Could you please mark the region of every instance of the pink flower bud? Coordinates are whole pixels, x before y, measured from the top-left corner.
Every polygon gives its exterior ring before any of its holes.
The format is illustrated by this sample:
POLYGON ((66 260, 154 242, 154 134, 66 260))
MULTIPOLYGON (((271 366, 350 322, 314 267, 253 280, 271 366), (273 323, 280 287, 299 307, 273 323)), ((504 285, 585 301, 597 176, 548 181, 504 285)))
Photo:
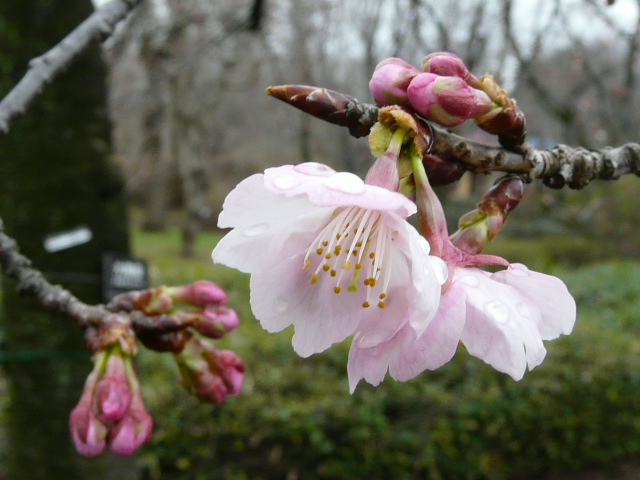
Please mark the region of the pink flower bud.
POLYGON ((122 418, 129 407, 131 396, 131 392, 127 378, 127 373, 122 355, 114 353, 109 356, 104 376, 97 384, 95 390, 95 400, 100 417, 104 420, 116 421, 122 418))
POLYGON ((97 378, 97 373, 94 371, 88 376, 81 399, 70 415, 69 426, 72 438, 78 452, 83 455, 90 457, 98 456, 106 447, 107 427, 95 414, 92 407, 93 393, 97 378))
POLYGON ((210 350, 204 355, 212 371, 218 374, 223 380, 228 389, 230 395, 235 395, 239 394, 243 383, 243 379, 246 368, 244 363, 235 352, 228 350, 210 350))
POLYGON ((419 69, 398 58, 389 58, 379 63, 376 68, 369 83, 370 90, 377 104, 382 106, 395 104, 402 105, 408 105, 407 93, 406 95, 408 85, 415 76, 421 73, 419 69))
POLYGON ((202 280, 188 285, 174 288, 169 291, 174 300, 200 307, 206 307, 210 305, 225 305, 227 301, 227 296, 223 289, 218 285, 210 281, 202 280))
POLYGON ((129 408, 124 417, 112 426, 109 435, 109 447, 116 455, 126 456, 130 455, 143 444, 148 441, 151 435, 153 427, 153 420, 151 416, 145 409, 140 391, 138 391, 133 397, 129 408))
POLYGON ((422 73, 414 78, 408 86, 407 95, 412 107, 421 115, 446 127, 452 127, 460 124, 469 119, 486 113, 492 109, 493 103, 486 93, 471 87, 461 78, 449 76, 440 76, 430 73, 422 73))
POLYGON ((424 58, 423 63, 422 70, 426 72, 433 73, 442 76, 449 76, 458 77, 462 79, 469 85, 475 88, 481 88, 481 82, 474 76, 470 72, 460 57, 450 52, 434 52, 424 58))
POLYGON ((209 338, 219 338, 238 327, 240 322, 238 315, 234 310, 224 306, 211 306, 203 309, 200 320, 194 324, 194 328, 203 335, 209 338))
POLYGON ((194 394, 202 401, 214 404, 222 404, 228 395, 237 395, 241 389, 245 370, 245 366, 241 359, 232 351, 216 349, 212 342, 205 339, 194 337, 187 344, 184 350, 174 357, 181 373, 181 380, 184 386, 194 394))
POLYGON ((468 253, 479 254, 490 240, 498 234, 503 226, 509 214, 519 203, 524 193, 524 186, 522 178, 513 176, 501 179, 482 197, 476 209, 464 215, 459 222, 459 229, 451 236, 451 240, 455 246, 468 253))

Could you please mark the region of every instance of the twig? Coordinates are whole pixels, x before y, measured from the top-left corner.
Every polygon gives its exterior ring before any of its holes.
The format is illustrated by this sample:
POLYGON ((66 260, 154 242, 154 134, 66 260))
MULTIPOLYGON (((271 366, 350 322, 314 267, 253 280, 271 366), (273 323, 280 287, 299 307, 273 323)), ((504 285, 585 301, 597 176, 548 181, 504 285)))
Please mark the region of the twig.
POLYGON ((28 71, 22 79, 0 103, 0 133, 7 134, 13 121, 18 117, 23 114, 31 103, 56 76, 60 73, 94 41, 103 41, 113 34, 116 25, 143 0, 112 0, 94 13, 48 52, 30 62, 28 71))

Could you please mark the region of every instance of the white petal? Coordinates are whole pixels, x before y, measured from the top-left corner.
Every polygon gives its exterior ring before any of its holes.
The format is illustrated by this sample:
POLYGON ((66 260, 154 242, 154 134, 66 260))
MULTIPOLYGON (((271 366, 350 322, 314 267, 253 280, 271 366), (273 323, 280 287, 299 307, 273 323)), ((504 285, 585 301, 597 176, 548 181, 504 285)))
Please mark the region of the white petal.
POLYGON ((306 197, 290 198, 275 194, 264 188, 261 175, 255 175, 240 183, 228 196, 219 219, 219 225, 236 227, 218 243, 212 254, 213 261, 250 273, 266 269, 285 258, 307 249, 319 229, 324 226, 333 213, 333 209, 311 205, 306 197))
POLYGON ((346 292, 335 294, 327 276, 321 276, 317 283, 310 284, 310 270, 302 270, 304 254, 284 260, 267 271, 253 274, 251 280, 251 305, 254 314, 266 330, 272 332, 281 330, 292 324, 296 327, 293 342, 294 348, 298 354, 304 357, 323 351, 333 344, 341 341, 353 334, 360 321, 371 309, 362 308, 362 295, 346 292))
POLYGON ((538 327, 543 340, 552 340, 563 334, 569 334, 574 326, 576 318, 576 303, 563 282, 558 278, 538 272, 528 270, 523 264, 513 264, 511 268, 495 273, 492 277, 502 283, 513 286, 530 297, 531 301, 539 307, 541 315, 538 327))
POLYGON ((514 288, 494 280, 478 269, 471 269, 456 268, 454 282, 460 282, 466 286, 466 322, 460 339, 471 354, 485 361, 500 371, 508 374, 517 380, 522 378, 527 366, 531 369, 543 361, 546 351, 537 328, 539 313, 535 304, 531 304, 528 298, 514 288), (521 306, 526 305, 526 309, 521 306))

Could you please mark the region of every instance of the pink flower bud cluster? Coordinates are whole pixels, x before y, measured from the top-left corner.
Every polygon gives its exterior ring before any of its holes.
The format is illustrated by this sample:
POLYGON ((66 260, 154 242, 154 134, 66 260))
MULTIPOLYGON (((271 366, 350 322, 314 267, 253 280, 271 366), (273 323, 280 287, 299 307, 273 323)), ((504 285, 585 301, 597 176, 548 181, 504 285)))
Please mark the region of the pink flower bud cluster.
POLYGON ((411 108, 425 118, 446 127, 458 126, 469 119, 486 115, 494 109, 494 103, 487 93, 479 89, 480 83, 468 71, 460 59, 451 53, 426 56, 422 71, 397 58, 391 58, 383 61, 376 67, 369 85, 374 98, 379 105, 383 106, 396 104, 411 108), (470 80, 475 86, 470 85, 470 80))
MULTIPOLYGON (((187 285, 176 287, 169 287, 163 286, 142 291, 134 291, 125 293, 110 301, 109 308, 113 310, 138 310, 149 316, 159 316, 161 325, 185 325, 191 327, 206 337, 217 339, 238 327, 240 322, 237 313, 226 305, 227 301, 227 296, 223 289, 215 283, 203 280, 187 285)), ((183 342, 169 342, 170 346, 156 349, 174 351, 181 349, 183 342)), ((146 337, 141 339, 148 346, 155 349, 156 338, 152 338, 148 343, 146 337)))
POLYGON ((153 426, 153 419, 144 406, 140 385, 131 362, 131 357, 122 353, 119 347, 113 347, 107 351, 103 351, 97 354, 93 371, 88 376, 81 399, 70 415, 70 430, 73 441, 79 453, 89 457, 97 456, 104 451, 106 447, 118 455, 130 455, 150 438, 153 426))
POLYGON ((202 401, 214 404, 223 404, 228 395, 238 395, 241 389, 245 370, 245 364, 233 351, 217 349, 209 339, 193 336, 187 343, 184 349, 178 354, 174 355, 181 374, 181 380, 184 386, 202 401))

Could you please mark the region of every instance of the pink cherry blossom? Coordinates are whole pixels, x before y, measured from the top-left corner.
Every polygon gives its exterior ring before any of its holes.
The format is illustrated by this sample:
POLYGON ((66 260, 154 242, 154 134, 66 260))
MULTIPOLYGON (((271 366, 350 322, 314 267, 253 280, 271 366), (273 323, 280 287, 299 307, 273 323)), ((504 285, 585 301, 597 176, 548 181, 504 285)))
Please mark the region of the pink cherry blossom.
POLYGON ((352 393, 362 378, 377 386, 389 370, 390 376, 405 382, 426 370, 440 367, 452 358, 460 342, 465 345, 469 353, 483 360, 497 370, 508 374, 518 381, 522 378, 527 368, 532 369, 542 362, 547 353, 542 340, 550 340, 571 332, 576 318, 576 304, 562 281, 555 277, 528 270, 524 265, 510 264, 500 257, 467 253, 454 246, 449 238, 442 206, 428 182, 426 175, 416 175, 417 199, 421 232, 428 238, 433 249, 448 265, 449 273, 436 315, 421 335, 405 327, 385 342, 369 347, 359 343, 357 334, 350 353, 348 366, 350 387, 352 393), (476 267, 487 264, 502 265, 508 268, 492 274, 476 267))
POLYGON ((251 273, 251 305, 255 316, 268 332, 278 332, 294 324, 293 347, 303 357, 322 351, 354 334, 354 348, 373 348, 390 340, 402 329, 411 329, 418 337, 427 329, 437 309, 442 285, 446 279, 446 268, 442 260, 429 254, 430 245, 405 219, 417 211, 415 204, 403 195, 375 185, 368 185, 352 173, 338 172, 322 164, 307 163, 268 169, 241 182, 228 196, 219 219, 219 227, 233 228, 220 242, 211 255, 215 261, 251 273))

